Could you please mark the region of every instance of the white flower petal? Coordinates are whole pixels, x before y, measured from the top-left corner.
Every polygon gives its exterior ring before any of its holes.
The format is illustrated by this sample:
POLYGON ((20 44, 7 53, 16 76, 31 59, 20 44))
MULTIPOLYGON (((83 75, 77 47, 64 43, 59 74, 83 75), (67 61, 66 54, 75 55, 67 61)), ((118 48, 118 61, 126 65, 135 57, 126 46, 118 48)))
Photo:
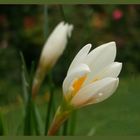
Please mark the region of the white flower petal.
POLYGON ((85 87, 84 87, 72 98, 71 103, 73 106, 77 107, 81 107, 86 105, 100 102, 106 99, 113 94, 113 93, 116 89, 118 85, 119 80, 117 79, 119 78, 105 78, 101 80, 100 80, 85 87))
POLYGON ((113 62, 113 63, 109 65, 103 69, 98 72, 100 73, 98 73, 93 77, 93 81, 100 80, 107 77, 114 77, 115 78, 119 76, 117 75, 119 75, 122 68, 122 63, 117 62, 113 62))
POLYGON ((77 65, 81 63, 83 63, 83 62, 90 50, 92 46, 91 44, 88 44, 84 46, 78 53, 73 60, 69 68, 67 73, 71 73, 69 72, 77 65))
POLYGON ((67 42, 68 35, 69 37, 71 33, 73 28, 72 25, 66 24, 63 23, 65 22, 60 22, 55 28, 48 38, 43 48, 41 56, 41 61, 43 61, 45 63, 51 63, 49 64, 54 65, 55 63, 62 54, 66 46, 67 42))
POLYGON ((64 96, 69 96, 66 94, 69 94, 72 89, 72 85, 74 81, 85 75, 90 72, 90 70, 88 66, 89 65, 83 64, 79 64, 76 68, 71 71, 71 73, 69 73, 69 76, 68 74, 64 80, 63 85, 63 90, 64 96))
POLYGON ((116 46, 115 42, 110 42, 105 44, 104 44, 96 48, 88 54, 85 60, 85 64, 86 62, 87 66, 88 64, 92 72, 89 74, 84 84, 85 85, 91 82, 94 76, 101 70, 105 67, 113 62, 116 56, 116 46))
POLYGON ((110 97, 116 90, 118 86, 119 82, 119 78, 115 78, 117 79, 108 85, 109 86, 104 87, 103 92, 101 92, 95 95, 94 96, 90 101, 88 104, 85 105, 88 105, 98 103, 103 101, 110 97))

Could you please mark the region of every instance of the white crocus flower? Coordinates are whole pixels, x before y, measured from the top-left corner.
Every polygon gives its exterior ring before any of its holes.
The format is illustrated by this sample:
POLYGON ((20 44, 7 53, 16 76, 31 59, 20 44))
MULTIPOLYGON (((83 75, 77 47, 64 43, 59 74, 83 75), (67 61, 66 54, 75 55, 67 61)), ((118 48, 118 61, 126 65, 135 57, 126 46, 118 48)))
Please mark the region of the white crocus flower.
POLYGON ((116 62, 114 62, 116 55, 116 46, 115 42, 111 42, 102 45, 96 48, 89 53, 89 52, 91 48, 91 44, 89 44, 82 48, 76 56, 72 62, 67 73, 67 75, 63 83, 63 87, 64 99, 62 103, 58 108, 56 112, 55 116, 51 125, 48 132, 48 135, 54 135, 60 127, 69 116, 74 109, 82 107, 91 104, 97 103, 102 101, 106 99, 112 95, 115 91, 118 85, 119 81, 118 76, 120 72, 122 67, 122 63, 116 62))
POLYGON ((33 83, 32 92, 33 97, 37 94, 41 84, 47 72, 54 66, 58 59, 62 54, 66 47, 68 41, 68 37, 70 37, 73 29, 73 25, 67 23, 61 22, 55 27, 55 28, 48 38, 44 46, 41 54, 39 63, 35 76, 33 83))
POLYGON ((67 75, 63 83, 63 91, 65 99, 68 102, 73 106, 77 108, 91 104, 97 103, 102 101, 106 99, 112 95, 118 86, 119 80, 118 76, 120 72, 122 67, 122 63, 116 62, 114 62, 116 55, 116 46, 115 42, 111 42, 104 44, 96 48, 89 53, 89 52, 91 48, 91 44, 88 44, 81 49, 72 62, 67 73, 67 75))

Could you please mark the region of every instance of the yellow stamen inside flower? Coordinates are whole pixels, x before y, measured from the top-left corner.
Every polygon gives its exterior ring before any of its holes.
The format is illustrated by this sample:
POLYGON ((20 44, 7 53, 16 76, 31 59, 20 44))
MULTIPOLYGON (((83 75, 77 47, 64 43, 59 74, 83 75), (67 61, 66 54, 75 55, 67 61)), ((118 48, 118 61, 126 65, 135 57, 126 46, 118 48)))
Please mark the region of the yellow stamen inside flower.
POLYGON ((86 78, 86 74, 85 76, 78 78, 80 79, 75 80, 72 86, 74 90, 73 92, 73 96, 79 91, 82 85, 86 78))
MULTIPOLYGON (((87 76, 88 75, 85 75, 79 78, 80 79, 75 80, 72 86, 73 90, 71 96, 72 94, 72 97, 76 95, 76 94, 80 89, 85 80, 87 76)), ((99 81, 99 77, 97 77, 93 79, 92 83, 97 81, 98 79, 99 81)))

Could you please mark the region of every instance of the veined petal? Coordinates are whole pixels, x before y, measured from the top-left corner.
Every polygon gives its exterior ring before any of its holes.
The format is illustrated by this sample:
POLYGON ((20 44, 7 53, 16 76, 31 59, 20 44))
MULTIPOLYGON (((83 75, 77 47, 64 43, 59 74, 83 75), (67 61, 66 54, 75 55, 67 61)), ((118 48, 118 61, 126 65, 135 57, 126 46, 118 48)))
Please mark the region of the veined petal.
POLYGON ((78 66, 71 71, 72 72, 68 74, 64 80, 63 85, 63 90, 64 96, 68 96, 69 93, 70 95, 73 89, 72 84, 73 86, 74 81, 77 80, 82 77, 86 75, 90 72, 90 70, 88 66, 89 65, 83 64, 79 64, 78 66))
POLYGON ((105 44, 104 44, 96 48, 88 54, 85 60, 85 62, 90 68, 92 72, 89 74, 84 84, 85 85, 91 82, 94 76, 101 70, 105 67, 113 62, 116 56, 116 46, 115 42, 110 42, 105 44))
POLYGON ((100 72, 96 74, 93 78, 92 82, 97 81, 95 80, 100 80, 107 77, 111 77, 115 78, 119 76, 117 75, 119 75, 122 68, 122 63, 117 62, 113 62, 113 63, 107 66, 103 69, 99 71, 100 72))
POLYGON ((71 73, 69 72, 76 66, 81 63, 83 63, 83 62, 90 50, 92 46, 91 44, 88 44, 84 46, 78 53, 73 60, 69 68, 67 73, 71 73))
POLYGON ((100 80, 85 87, 84 87, 72 98, 71 103, 73 106, 77 107, 81 107, 86 105, 100 102, 106 99, 111 96, 116 89, 118 85, 119 81, 119 79, 117 78, 105 78, 101 80, 100 80))

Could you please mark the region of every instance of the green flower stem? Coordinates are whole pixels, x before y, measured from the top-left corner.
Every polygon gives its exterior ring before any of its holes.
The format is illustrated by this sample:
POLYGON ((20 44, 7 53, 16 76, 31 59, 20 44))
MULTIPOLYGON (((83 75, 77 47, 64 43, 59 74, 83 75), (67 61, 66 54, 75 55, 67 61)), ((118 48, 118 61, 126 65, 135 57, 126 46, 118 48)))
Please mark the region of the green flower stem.
POLYGON ((63 127, 63 133, 62 131, 63 136, 70 135, 74 135, 74 134, 76 127, 76 122, 77 114, 76 110, 74 110, 71 115, 70 119, 65 121, 63 127))
POLYGON ((60 106, 57 111, 55 115, 54 119, 48 131, 48 136, 52 136, 56 134, 56 133, 59 129, 62 124, 67 120, 72 111, 71 109, 69 110, 70 109, 65 109, 61 106, 60 106))
POLYGON ((70 135, 72 135, 73 136, 76 128, 76 124, 77 114, 76 110, 74 111, 73 111, 70 121, 70 135))
POLYGON ((41 85, 46 75, 47 67, 40 62, 39 63, 37 70, 35 74, 35 77, 33 81, 32 92, 32 97, 34 100, 39 91, 41 85))
POLYGON ((75 108, 69 104, 69 102, 64 99, 63 99, 62 103, 58 108, 56 112, 52 123, 51 124, 50 129, 49 127, 48 134, 49 136, 54 135, 56 134, 62 124, 67 120, 70 115, 74 110, 75 108))

